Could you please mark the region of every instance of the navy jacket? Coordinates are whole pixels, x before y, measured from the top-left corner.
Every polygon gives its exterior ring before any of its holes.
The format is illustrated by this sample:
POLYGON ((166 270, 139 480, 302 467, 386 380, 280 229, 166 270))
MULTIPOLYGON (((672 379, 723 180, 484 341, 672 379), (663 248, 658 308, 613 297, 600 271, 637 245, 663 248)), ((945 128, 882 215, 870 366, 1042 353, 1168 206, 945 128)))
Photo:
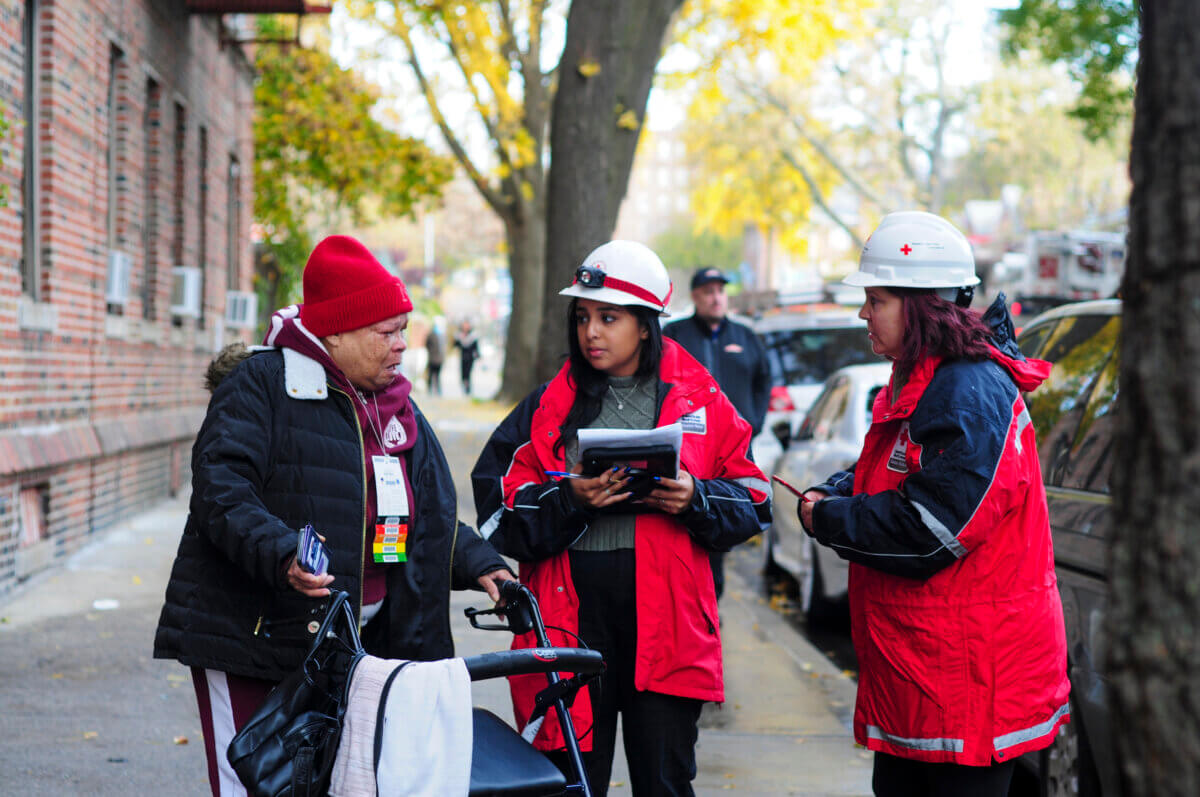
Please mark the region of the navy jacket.
POLYGON ((765 348, 756 334, 747 326, 726 318, 715 334, 707 324, 694 315, 663 326, 663 333, 680 343, 691 355, 707 368, 742 417, 750 423, 753 435, 757 435, 762 429, 768 405, 771 383, 765 348))

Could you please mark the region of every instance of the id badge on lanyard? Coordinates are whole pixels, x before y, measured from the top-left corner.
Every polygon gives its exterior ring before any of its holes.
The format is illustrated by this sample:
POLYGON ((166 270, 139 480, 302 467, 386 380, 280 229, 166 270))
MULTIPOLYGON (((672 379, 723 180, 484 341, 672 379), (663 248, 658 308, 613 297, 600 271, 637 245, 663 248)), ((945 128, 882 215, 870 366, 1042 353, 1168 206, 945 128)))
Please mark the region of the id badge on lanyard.
POLYGON ((407 562, 407 541, 410 511, 402 463, 398 457, 378 455, 372 457, 377 500, 375 534, 373 545, 373 559, 377 564, 407 562))

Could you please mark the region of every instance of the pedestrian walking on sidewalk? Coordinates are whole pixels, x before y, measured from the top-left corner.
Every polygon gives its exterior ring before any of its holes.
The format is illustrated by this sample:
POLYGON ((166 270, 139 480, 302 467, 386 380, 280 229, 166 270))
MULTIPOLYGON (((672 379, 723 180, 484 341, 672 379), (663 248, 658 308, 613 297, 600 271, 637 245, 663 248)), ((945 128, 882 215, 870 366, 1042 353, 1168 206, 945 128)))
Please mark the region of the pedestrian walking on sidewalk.
POLYGON ((1006 796, 1017 756, 1049 746, 1070 715, 1065 632, 1035 434, 1020 393, 1035 389, 1049 373, 1049 362, 1026 359, 1018 349, 1003 295, 981 316, 967 308, 977 279, 971 250, 964 236, 947 221, 926 212, 901 212, 886 216, 862 250, 858 271, 844 281, 866 290, 862 311, 874 352, 893 360, 892 380, 874 401, 872 421, 856 466, 807 491, 798 508, 801 521, 815 539, 850 561, 850 602, 853 637, 860 670, 854 724, 855 740, 875 752, 873 786, 878 797, 961 794, 982 797, 1006 796))
POLYGON ((326 612, 331 587, 351 594, 367 651, 381 657, 432 660, 453 656, 449 617, 449 589, 480 585, 496 601, 498 581, 513 578, 491 545, 456 519, 456 497, 446 458, 430 426, 410 397, 412 384, 399 372, 411 304, 403 283, 385 270, 362 244, 348 236, 330 236, 314 248, 303 273, 304 304, 275 312, 262 352, 218 358, 208 376, 213 395, 191 456, 193 485, 188 516, 169 581, 154 644, 155 658, 173 658, 191 668, 203 729, 213 796, 245 793, 224 756, 230 740, 256 710, 271 688, 301 663, 326 612), (323 536, 328 552, 328 572, 309 573, 296 562, 298 530, 309 523, 323 536), (372 542, 392 530, 400 536, 399 554, 376 553, 372 542))
MULTIPOLYGON (((662 337, 657 316, 665 314, 672 286, 660 258, 641 244, 614 240, 591 253, 577 271, 575 282, 559 293, 568 297, 568 361, 550 382, 526 398, 492 435, 472 473, 479 511, 497 548, 520 562, 520 576, 537 596, 554 644, 585 644, 603 653, 607 668, 597 687, 571 709, 578 730, 592 729, 582 741, 593 794, 606 795, 612 766, 618 714, 622 716, 625 750, 634 795, 691 795, 696 769, 694 748, 702 702, 724 700, 720 635, 708 551, 725 550, 759 532, 770 520, 769 489, 759 469, 747 458, 751 430, 703 367, 679 345, 662 337), (611 470, 583 478, 576 433, 584 428, 648 429, 677 422, 684 427, 679 473, 636 501, 626 490, 629 478, 611 470), (561 480, 547 472, 572 472, 561 480)), ((524 676, 511 679, 517 723, 525 725, 545 679, 524 676)), ((546 722, 533 740, 538 748, 550 751, 563 749, 557 726, 546 722)), ((530 634, 516 638, 514 648, 537 645, 530 634)))
POLYGON ((425 345, 427 356, 427 387, 430 394, 440 396, 442 392, 440 380, 440 374, 445 359, 446 345, 440 321, 435 321, 432 325, 426 339, 425 345))
POLYGON ((471 376, 474 364, 479 355, 479 344, 478 337, 469 320, 463 320, 455 336, 454 345, 460 350, 460 373, 463 393, 468 397, 471 393, 471 376))

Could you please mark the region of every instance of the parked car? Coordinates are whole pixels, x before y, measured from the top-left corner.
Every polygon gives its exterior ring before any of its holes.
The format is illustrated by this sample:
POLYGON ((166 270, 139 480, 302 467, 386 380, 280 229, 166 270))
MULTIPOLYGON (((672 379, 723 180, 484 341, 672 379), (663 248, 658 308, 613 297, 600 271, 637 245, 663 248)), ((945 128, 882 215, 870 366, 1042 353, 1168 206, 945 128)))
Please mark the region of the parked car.
POLYGON ((882 360, 871 349, 864 322, 851 310, 830 305, 824 305, 810 311, 767 314, 752 325, 765 345, 773 386, 763 429, 751 444, 755 461, 766 475, 772 474, 776 461, 797 431, 805 414, 830 374, 845 366, 882 360))
MULTIPOLYGON (((871 418, 871 408, 876 396, 890 379, 891 363, 882 362, 844 367, 829 377, 776 467, 775 474, 800 490, 819 483, 835 472, 846 469, 858 459, 871 418)), ((848 622, 846 595, 848 564, 829 549, 814 542, 803 530, 796 511, 796 498, 781 485, 771 482, 776 506, 773 523, 763 536, 764 574, 768 577, 785 575, 795 580, 802 606, 811 624, 844 625, 848 622)))
POLYGON ((1114 415, 1118 384, 1121 303, 1115 299, 1064 305, 1042 314, 1025 326, 1018 339, 1023 353, 1054 363, 1049 379, 1024 398, 1038 434, 1040 462, 1045 485, 1054 546, 1056 574, 1063 603, 1068 649, 1072 722, 1065 726, 1051 748, 1032 758, 1048 796, 1117 794, 1117 778, 1107 697, 1105 616, 1108 570, 1106 554, 1111 532, 1110 480, 1114 415))

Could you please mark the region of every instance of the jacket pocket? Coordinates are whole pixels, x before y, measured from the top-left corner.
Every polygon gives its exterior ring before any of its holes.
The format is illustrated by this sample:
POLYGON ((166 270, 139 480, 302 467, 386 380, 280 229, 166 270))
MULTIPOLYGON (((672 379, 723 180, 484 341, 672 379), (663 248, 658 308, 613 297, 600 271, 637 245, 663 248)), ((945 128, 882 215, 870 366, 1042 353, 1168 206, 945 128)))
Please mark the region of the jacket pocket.
MULTIPOLYGON (((676 556, 684 571, 688 573, 691 589, 692 598, 697 612, 704 624, 708 635, 717 636, 717 625, 714 619, 715 611, 710 611, 705 602, 703 587, 701 583, 702 577, 697 575, 692 567, 677 551, 676 556)), ((715 607, 715 587, 712 587, 713 602, 715 607)), ((711 570, 707 570, 709 577, 711 579, 711 570)))
POLYGON ((959 626, 948 613, 927 607, 899 606, 875 606, 865 612, 865 633, 860 635, 859 665, 860 701, 866 722, 887 734, 913 740, 916 745, 952 745, 963 735, 948 728, 949 716, 967 711, 965 643, 959 626))

